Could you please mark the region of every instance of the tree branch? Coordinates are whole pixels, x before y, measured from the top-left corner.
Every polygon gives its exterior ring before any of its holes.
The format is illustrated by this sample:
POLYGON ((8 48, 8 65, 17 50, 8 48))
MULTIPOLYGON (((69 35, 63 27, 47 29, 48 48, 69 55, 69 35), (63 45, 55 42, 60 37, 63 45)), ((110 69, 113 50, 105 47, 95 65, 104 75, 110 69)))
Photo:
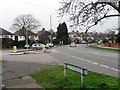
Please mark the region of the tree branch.
POLYGON ((116 7, 118 6, 111 2, 96 2, 95 5, 102 4, 106 4, 111 6, 112 7, 120 13, 119 5, 118 7, 116 7))
POLYGON ((114 17, 117 16, 118 17, 119 16, 120 18, 120 14, 117 14, 113 15, 108 15, 101 18, 96 21, 95 24, 96 24, 103 19, 110 17, 114 17))
POLYGON ((117 15, 108 15, 103 17, 99 19, 92 25, 87 27, 86 31, 84 32, 87 33, 90 28, 96 25, 97 25, 97 23, 103 19, 110 17, 120 16, 119 14, 115 14, 117 15))

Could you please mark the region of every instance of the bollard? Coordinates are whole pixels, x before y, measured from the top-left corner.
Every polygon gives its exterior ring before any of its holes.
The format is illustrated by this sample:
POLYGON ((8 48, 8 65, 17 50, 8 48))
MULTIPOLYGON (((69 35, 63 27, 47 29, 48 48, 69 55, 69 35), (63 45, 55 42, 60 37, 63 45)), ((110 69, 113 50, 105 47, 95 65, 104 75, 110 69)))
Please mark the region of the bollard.
POLYGON ((15 46, 13 46, 13 52, 16 53, 17 51, 17 47, 15 46))
POLYGON ((45 45, 43 43, 42 48, 42 49, 45 54, 46 50, 45 45))

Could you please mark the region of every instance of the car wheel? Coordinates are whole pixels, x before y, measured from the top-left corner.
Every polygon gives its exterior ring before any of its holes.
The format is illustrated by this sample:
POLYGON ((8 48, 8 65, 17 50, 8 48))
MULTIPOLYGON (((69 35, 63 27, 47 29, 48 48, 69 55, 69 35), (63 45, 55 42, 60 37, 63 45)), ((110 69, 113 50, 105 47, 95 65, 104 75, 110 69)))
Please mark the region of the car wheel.
POLYGON ((36 48, 33 48, 33 50, 36 50, 36 48))

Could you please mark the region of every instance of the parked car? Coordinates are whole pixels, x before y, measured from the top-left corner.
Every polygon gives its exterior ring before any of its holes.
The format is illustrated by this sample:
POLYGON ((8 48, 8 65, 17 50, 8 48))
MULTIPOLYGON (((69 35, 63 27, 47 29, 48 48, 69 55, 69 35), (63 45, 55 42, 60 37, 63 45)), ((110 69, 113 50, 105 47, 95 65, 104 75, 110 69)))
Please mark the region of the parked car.
POLYGON ((54 46, 53 43, 47 43, 46 46, 49 47, 53 47, 54 46))
POLYGON ((100 44, 104 41, 100 40, 99 39, 98 44, 100 44))
POLYGON ((26 50, 28 46, 29 50, 30 49, 30 45, 28 44, 27 46, 27 43, 24 47, 26 50))
POLYGON ((86 44, 86 41, 83 40, 79 42, 82 44, 86 44))
POLYGON ((34 43, 33 45, 32 43, 32 48, 33 50, 42 49, 42 45, 44 44, 38 43, 34 43))

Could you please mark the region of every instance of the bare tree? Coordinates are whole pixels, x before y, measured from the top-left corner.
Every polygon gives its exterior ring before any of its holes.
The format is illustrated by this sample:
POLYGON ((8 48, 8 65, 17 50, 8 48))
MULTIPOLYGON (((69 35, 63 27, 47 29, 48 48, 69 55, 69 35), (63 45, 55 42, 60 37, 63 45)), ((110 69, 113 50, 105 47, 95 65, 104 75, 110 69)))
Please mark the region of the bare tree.
POLYGON ((102 0, 97 1, 93 0, 64 0, 60 3, 62 4, 60 8, 59 9, 59 15, 63 17, 64 15, 68 15, 68 16, 70 20, 71 21, 72 21, 75 26, 84 26, 86 29, 86 34, 88 30, 92 27, 96 25, 100 22, 101 22, 102 19, 113 17, 117 17, 120 16, 120 9, 119 4, 120 2, 116 1, 117 2, 102 2, 102 0), (114 10, 114 14, 113 12, 114 10))
MULTIPOLYGON (((24 37, 25 35, 26 45, 28 45, 28 37, 31 32, 29 31, 35 30, 39 27, 41 26, 40 22, 36 19, 30 14, 26 15, 20 15, 17 17, 16 17, 12 26, 12 27, 14 30, 18 30, 21 32, 19 34, 23 35, 24 37), (29 32, 30 32, 30 33, 29 34, 29 32)), ((27 50, 28 52, 28 48, 27 46, 27 50)))
POLYGON ((29 31, 36 30, 41 26, 40 22, 36 19, 30 14, 26 15, 20 15, 17 17, 15 19, 12 26, 12 29, 17 30, 22 30, 24 28, 29 31))

